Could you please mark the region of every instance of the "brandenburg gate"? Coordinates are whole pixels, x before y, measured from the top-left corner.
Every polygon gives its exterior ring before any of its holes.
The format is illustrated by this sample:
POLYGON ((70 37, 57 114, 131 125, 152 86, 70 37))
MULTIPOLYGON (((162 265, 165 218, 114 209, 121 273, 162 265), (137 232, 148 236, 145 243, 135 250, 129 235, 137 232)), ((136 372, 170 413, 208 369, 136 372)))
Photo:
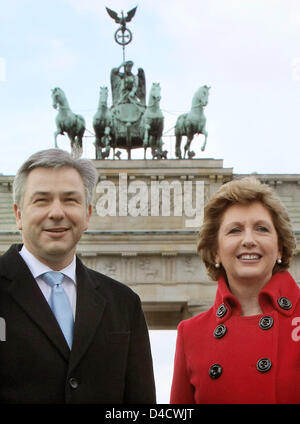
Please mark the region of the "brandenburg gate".
MULTIPOLYGON (((213 304, 217 284, 208 279, 204 266, 196 252, 198 232, 201 224, 204 205, 221 184, 247 175, 233 174, 233 168, 223 168, 223 160, 213 159, 171 160, 93 160, 99 175, 93 206, 93 212, 89 227, 80 241, 77 253, 86 265, 126 284, 139 294, 147 320, 150 329, 175 329, 179 321, 206 310, 213 304)), ((297 241, 297 250, 292 262, 291 273, 300 285, 300 174, 256 174, 257 178, 273 187, 287 208, 291 217, 297 241)), ((21 243, 21 235, 16 226, 13 212, 12 189, 13 176, 0 176, 0 254, 4 253, 12 243, 21 243)))

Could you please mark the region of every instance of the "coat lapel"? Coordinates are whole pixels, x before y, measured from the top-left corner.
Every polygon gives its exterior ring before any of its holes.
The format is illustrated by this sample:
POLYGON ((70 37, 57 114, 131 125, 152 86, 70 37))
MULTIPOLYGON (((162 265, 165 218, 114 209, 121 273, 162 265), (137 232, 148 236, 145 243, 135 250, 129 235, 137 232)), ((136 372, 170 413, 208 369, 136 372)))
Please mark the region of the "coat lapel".
POLYGON ((67 344, 56 320, 46 300, 27 266, 18 252, 18 245, 14 245, 1 257, 1 274, 11 281, 8 291, 14 299, 24 311, 30 319, 34 321, 57 348, 65 359, 68 360, 70 352, 67 344))
POLYGON ((8 290, 13 298, 25 312, 29 318, 35 322, 56 347, 65 359, 70 361, 68 366, 73 367, 78 363, 88 348, 92 341, 105 309, 106 301, 104 297, 98 293, 97 286, 97 280, 93 278, 91 273, 81 262, 78 258, 76 266, 77 282, 77 297, 73 344, 71 354, 67 344, 56 320, 46 300, 27 266, 18 252, 22 245, 13 245, 1 258, 0 275, 9 280, 8 290))
POLYGON ((77 279, 77 292, 76 311, 74 333, 73 343, 70 360, 69 369, 75 367, 85 353, 92 342, 96 331, 103 315, 106 303, 106 299, 100 295, 97 289, 97 281, 93 278, 91 273, 81 262, 77 257, 76 271, 77 279))

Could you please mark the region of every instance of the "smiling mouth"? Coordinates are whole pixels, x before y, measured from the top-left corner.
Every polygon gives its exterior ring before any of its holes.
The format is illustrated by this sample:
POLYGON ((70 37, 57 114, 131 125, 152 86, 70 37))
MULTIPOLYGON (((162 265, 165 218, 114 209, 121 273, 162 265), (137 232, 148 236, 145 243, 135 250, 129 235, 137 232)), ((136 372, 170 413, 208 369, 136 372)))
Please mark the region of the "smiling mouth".
POLYGON ((44 231, 54 234, 60 234, 65 232, 68 231, 68 228, 62 227, 60 228, 53 228, 45 229, 44 231))
POLYGON ((255 261, 261 259, 262 255, 256 254, 257 253, 253 254, 242 254, 237 256, 237 257, 239 260, 250 261, 255 261))

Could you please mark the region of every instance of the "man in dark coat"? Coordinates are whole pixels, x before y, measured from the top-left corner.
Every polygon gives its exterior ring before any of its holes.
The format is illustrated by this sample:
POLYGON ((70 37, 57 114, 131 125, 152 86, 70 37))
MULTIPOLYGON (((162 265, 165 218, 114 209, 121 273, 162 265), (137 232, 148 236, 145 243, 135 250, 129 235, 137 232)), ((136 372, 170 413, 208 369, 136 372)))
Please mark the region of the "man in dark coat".
POLYGON ((14 181, 14 209, 18 227, 22 232, 23 244, 13 245, 0 259, 0 316, 5 324, 5 341, 0 342, 0 403, 155 403, 155 388, 148 332, 139 297, 128 287, 108 277, 86 267, 75 254, 77 244, 87 227, 92 210, 92 195, 97 179, 97 172, 89 161, 71 157, 68 153, 58 149, 49 149, 32 155, 19 170, 14 181), (68 305, 63 312, 64 319, 71 318, 68 337, 55 308, 55 290, 60 291, 68 305), (45 276, 50 273, 62 276, 62 283, 51 286, 45 276))

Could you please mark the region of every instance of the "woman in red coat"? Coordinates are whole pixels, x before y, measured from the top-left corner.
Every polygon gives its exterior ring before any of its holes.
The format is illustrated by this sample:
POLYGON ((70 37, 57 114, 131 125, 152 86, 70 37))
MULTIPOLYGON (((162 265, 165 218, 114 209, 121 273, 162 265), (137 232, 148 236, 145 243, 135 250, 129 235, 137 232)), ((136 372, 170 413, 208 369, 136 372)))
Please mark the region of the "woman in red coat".
POLYGON ((222 186, 205 208, 203 225, 201 229, 198 250, 211 278, 219 281, 214 305, 207 311, 180 323, 178 329, 173 380, 171 392, 171 403, 300 403, 300 292, 299 288, 287 270, 295 247, 294 235, 288 214, 279 199, 271 189, 254 178, 246 178, 237 181, 233 181, 222 186))

